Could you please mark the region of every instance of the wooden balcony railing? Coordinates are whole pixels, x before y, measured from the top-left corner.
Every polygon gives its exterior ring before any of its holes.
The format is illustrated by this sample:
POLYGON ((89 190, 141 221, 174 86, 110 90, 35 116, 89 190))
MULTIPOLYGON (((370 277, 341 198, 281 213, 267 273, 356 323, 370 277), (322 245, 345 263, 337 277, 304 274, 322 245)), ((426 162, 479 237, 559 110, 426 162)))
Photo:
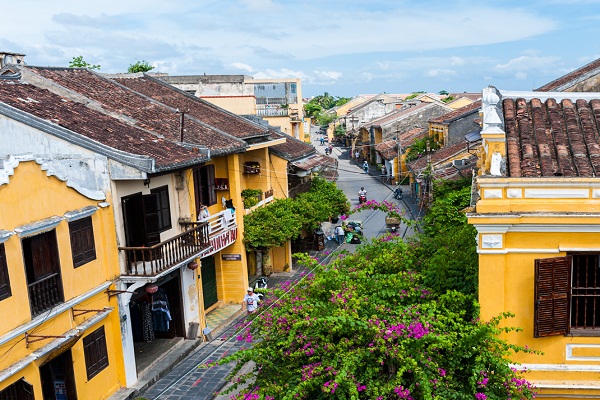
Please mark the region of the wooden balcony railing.
POLYGON ((50 309, 64 301, 62 286, 62 284, 59 273, 55 273, 28 285, 29 298, 32 317, 34 317, 50 309))
POLYGON ((119 247, 120 250, 125 252, 126 260, 126 270, 123 275, 134 276, 154 276, 182 262, 200 254, 210 247, 209 236, 209 227, 207 222, 202 222, 180 234, 158 244, 148 247, 119 247))

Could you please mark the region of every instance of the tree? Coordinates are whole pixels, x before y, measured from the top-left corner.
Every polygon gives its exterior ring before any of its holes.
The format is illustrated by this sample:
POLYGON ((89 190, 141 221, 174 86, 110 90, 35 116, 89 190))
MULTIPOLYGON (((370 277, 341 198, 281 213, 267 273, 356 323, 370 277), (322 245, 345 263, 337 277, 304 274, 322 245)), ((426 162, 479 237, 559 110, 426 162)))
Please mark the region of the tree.
MULTIPOLYGON (((509 362, 509 357, 516 352, 535 352, 527 348, 513 345, 499 338, 518 329, 506 327, 505 319, 513 316, 507 312, 485 323, 479 320, 479 309, 474 291, 452 289, 435 283, 429 284, 428 270, 434 263, 440 271, 454 259, 459 263, 466 260, 464 253, 437 252, 444 243, 458 249, 465 246, 475 248, 473 236, 451 234, 455 228, 467 223, 459 214, 467 201, 468 183, 437 184, 435 202, 431 221, 437 225, 407 244, 396 235, 386 235, 357 248, 355 254, 341 253, 330 266, 318 265, 314 259, 304 256, 299 260, 315 272, 293 288, 274 289, 273 304, 267 303, 262 314, 252 316, 237 338, 253 344, 222 360, 219 364, 236 361, 231 377, 252 361, 256 365, 236 381, 230 390, 245 386, 237 398, 284 399, 424 399, 531 399, 534 395, 532 387, 509 362), (448 236, 457 236, 452 243, 448 236)), ((353 212, 369 207, 383 211, 398 212, 390 203, 373 203, 356 208, 353 212)))
POLYGON ((311 189, 295 198, 279 199, 255 210, 251 213, 244 216, 244 242, 247 248, 267 248, 280 246, 287 241, 297 238, 301 233, 303 229, 311 231, 321 223, 331 217, 347 213, 351 209, 348 200, 343 191, 337 188, 336 184, 319 177, 313 177, 311 184, 311 189), (277 221, 276 225, 272 221, 277 221))
POLYGON ((131 64, 128 68, 127 72, 129 73, 146 72, 147 72, 155 68, 155 67, 150 65, 147 61, 144 60, 140 61, 138 60, 135 64, 131 64))
POLYGON ((100 70, 101 66, 99 65, 93 65, 88 63, 84 60, 82 55, 75 57, 70 61, 69 66, 71 68, 86 68, 94 70, 100 70))
POLYGON ((415 264, 407 245, 397 237, 385 236, 359 248, 355 254, 341 254, 330 266, 321 266, 307 256, 301 260, 316 273, 287 292, 276 288, 277 302, 268 303, 256 321, 245 326, 237 338, 253 344, 224 359, 221 363, 238 361, 231 374, 237 374, 243 366, 252 361, 256 364, 250 372, 242 375, 233 388, 249 383, 238 398, 283 399, 389 399, 483 399, 532 398, 532 389, 510 365, 506 357, 518 351, 531 351, 500 340, 498 335, 514 329, 499 327, 506 314, 486 323, 478 321, 478 308, 472 297, 455 291, 438 294, 433 292, 424 284, 423 277, 414 270, 415 264))

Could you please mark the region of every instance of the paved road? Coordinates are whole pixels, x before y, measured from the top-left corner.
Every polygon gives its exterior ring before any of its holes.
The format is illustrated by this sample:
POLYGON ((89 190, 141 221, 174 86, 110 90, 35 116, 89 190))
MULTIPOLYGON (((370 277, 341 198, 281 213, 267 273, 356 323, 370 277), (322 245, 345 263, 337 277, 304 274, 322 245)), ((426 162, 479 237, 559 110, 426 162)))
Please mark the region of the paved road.
MULTIPOLYGON (((389 185, 382 183, 378 173, 373 167, 367 175, 355 161, 350 159, 348 149, 334 145, 333 148, 332 156, 338 159, 338 165, 339 177, 337 183, 338 187, 343 190, 349 199, 352 207, 358 206, 358 192, 362 186, 367 192, 367 198, 378 202, 387 201, 398 204, 399 208, 404 211, 407 218, 411 217, 408 206, 411 204, 404 201, 400 201, 393 198, 394 185, 389 185)), ((367 239, 371 239, 389 231, 385 225, 385 220, 386 214, 380 211, 365 210, 354 214, 349 218, 352 220, 359 220, 363 221, 364 235, 367 239)), ((313 128, 313 144, 319 153, 325 154, 325 147, 320 145, 318 131, 317 129, 313 128)), ((413 234, 413 228, 408 228, 403 224, 397 232, 402 235, 409 236, 413 234)), ((408 186, 402 186, 403 192, 408 194, 409 190, 408 186)))
MULTIPOLYGON (((214 395, 227 383, 226 378, 233 366, 229 365, 216 367, 211 369, 199 368, 202 364, 218 359, 238 350, 244 344, 235 339, 235 327, 240 320, 236 320, 212 342, 199 348, 170 372, 158 380, 138 397, 153 400, 210 400, 225 400, 230 396, 214 395)), ((368 198, 379 202, 386 200, 397 203, 403 209, 407 209, 406 203, 392 199, 393 188, 385 185, 373 174, 365 174, 359 166, 348 157, 348 150, 334 145, 332 156, 339 159, 339 172, 338 187, 346 193, 353 207, 358 204, 358 191, 362 185, 368 191, 368 198)), ((350 219, 363 221, 364 236, 369 239, 386 232, 385 221, 385 216, 384 212, 368 210, 352 215, 350 219)), ((301 278, 306 271, 301 267, 297 267, 293 272, 274 274, 270 277, 270 286, 285 281, 295 281, 301 278)), ((325 250, 314 254, 322 262, 327 262, 333 250, 340 249, 334 241, 327 241, 325 250)), ((319 141, 318 128, 313 127, 312 132, 313 143, 318 152, 324 154, 325 146, 321 146, 319 141)), ((358 246, 346 243, 341 246, 347 250, 352 251, 358 246)), ((405 231, 404 224, 397 233, 411 235, 413 230, 405 231)), ((330 223, 323 223, 324 230, 329 230, 330 223)))

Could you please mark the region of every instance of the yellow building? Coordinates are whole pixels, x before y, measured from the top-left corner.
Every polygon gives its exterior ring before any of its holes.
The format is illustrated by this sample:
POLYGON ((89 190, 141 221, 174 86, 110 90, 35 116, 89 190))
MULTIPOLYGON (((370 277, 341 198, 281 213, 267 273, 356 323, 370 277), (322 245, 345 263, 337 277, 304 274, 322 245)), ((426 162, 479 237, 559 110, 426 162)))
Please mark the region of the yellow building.
MULTIPOLYGON (((55 398, 104 399, 125 384, 119 317, 114 281, 119 275, 118 258, 112 205, 103 192, 89 190, 72 181, 65 171, 56 171, 30 155, 14 156, 3 154, 0 167, 0 291, 0 399, 42 399, 55 398)), ((10 130, 12 125, 5 120, 2 129, 10 130)))
POLYGON ((191 94, 238 115, 253 115, 262 119, 272 126, 280 128, 283 133, 306 142, 310 142, 310 119, 305 119, 304 114, 301 78, 258 79, 245 75, 197 75, 179 76, 155 75, 160 79, 179 89, 191 94))
POLYGON ((599 118, 600 93, 552 92, 511 92, 489 87, 483 90, 483 126, 478 175, 474 183, 477 196, 473 212, 468 214, 469 223, 476 227, 479 258, 479 296, 484 321, 507 311, 516 315, 505 323, 523 329, 505 336, 510 342, 538 350, 544 354, 517 354, 513 360, 530 371, 524 376, 538 387, 538 398, 567 399, 600 398, 600 339, 596 333, 600 328, 600 302, 597 289, 600 278, 600 181, 598 177, 600 138, 599 118))

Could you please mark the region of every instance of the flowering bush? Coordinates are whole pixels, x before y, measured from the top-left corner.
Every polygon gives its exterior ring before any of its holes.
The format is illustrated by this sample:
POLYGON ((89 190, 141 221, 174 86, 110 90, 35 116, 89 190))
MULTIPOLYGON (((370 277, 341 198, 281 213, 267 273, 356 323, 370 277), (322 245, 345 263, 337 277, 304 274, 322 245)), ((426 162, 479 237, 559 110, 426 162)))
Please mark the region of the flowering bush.
POLYGON ((288 285, 272 291, 279 300, 268 304, 253 322, 244 326, 238 338, 252 345, 224 359, 220 363, 237 361, 231 376, 238 373, 243 365, 251 361, 255 363, 254 369, 240 378, 230 389, 246 386, 237 398, 316 399, 323 398, 358 399, 529 399, 534 397, 532 389, 518 371, 510 368, 507 357, 514 352, 531 350, 512 345, 500 339, 499 335, 514 329, 500 327, 500 322, 510 314, 501 315, 488 323, 479 322, 477 305, 471 296, 455 291, 437 295, 423 284, 423 276, 415 271, 415 261, 409 250, 411 245, 403 243, 399 238, 389 235, 359 247, 354 254, 345 253, 328 266, 319 266, 313 258, 303 257, 301 261, 317 271, 293 288, 288 285))

